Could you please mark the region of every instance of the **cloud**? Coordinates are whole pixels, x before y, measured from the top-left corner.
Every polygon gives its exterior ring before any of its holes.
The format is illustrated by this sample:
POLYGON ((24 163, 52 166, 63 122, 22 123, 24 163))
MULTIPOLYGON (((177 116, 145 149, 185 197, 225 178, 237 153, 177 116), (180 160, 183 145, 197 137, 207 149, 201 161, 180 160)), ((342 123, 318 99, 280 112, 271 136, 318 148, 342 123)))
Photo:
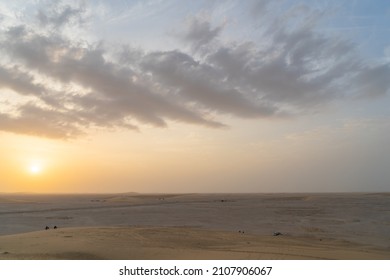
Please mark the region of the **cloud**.
POLYGON ((272 4, 278 1, 274 0, 275 1, 262 0, 251 0, 247 2, 249 2, 250 12, 253 16, 262 16, 268 11, 268 7, 272 4))
POLYGON ((244 96, 244 93, 237 88, 232 87, 223 82, 224 77, 218 70, 207 64, 196 61, 190 56, 178 51, 170 51, 168 52, 156 52, 145 55, 142 59, 141 66, 145 72, 150 72, 158 83, 162 86, 170 88, 174 87, 175 93, 181 98, 182 102, 194 102, 203 108, 221 113, 230 114, 242 117, 258 117, 271 115, 275 112, 275 108, 250 99, 244 96))
POLYGON ((38 84, 34 83, 34 78, 30 75, 21 71, 18 67, 6 68, 0 65, 0 88, 7 88, 12 90, 22 95, 40 95, 44 91, 44 87, 38 84))
POLYGON ((388 64, 384 64, 373 66, 368 66, 361 71, 357 76, 355 81, 357 86, 360 90, 360 94, 363 96, 372 97, 385 95, 390 93, 390 63, 386 63, 388 64))
POLYGON ((204 46, 208 44, 218 37, 221 32, 223 28, 223 25, 218 26, 213 28, 210 21, 199 15, 191 18, 187 22, 186 29, 178 33, 178 37, 182 39, 182 40, 190 45, 193 52, 197 52, 204 46))
POLYGON ((388 61, 390 61, 390 46, 387 46, 384 50, 385 59, 388 61))
POLYGON ((41 26, 50 26, 55 28, 59 28, 73 21, 78 23, 82 23, 82 16, 84 12, 84 8, 74 8, 69 5, 62 6, 57 3, 49 9, 48 8, 44 9, 40 9, 37 14, 37 18, 41 26))
POLYGON ((48 137, 49 138, 71 138, 76 136, 80 136, 83 132, 77 128, 77 118, 68 112, 63 113, 55 110, 49 110, 37 107, 32 104, 27 104, 19 107, 19 116, 13 117, 6 114, 0 114, 0 128, 3 130, 23 134, 48 137))
POLYGON ((285 33, 283 30, 275 33, 272 45, 265 49, 259 49, 252 44, 237 44, 221 47, 216 51, 209 54, 208 61, 222 72, 231 84, 244 88, 265 100, 281 105, 285 104, 300 107, 318 104, 341 94, 339 83, 350 75, 355 75, 358 70, 359 63, 354 57, 349 55, 354 50, 342 42, 319 37, 310 30, 299 30, 299 32, 285 33))
POLYGON ((219 116, 228 115, 243 118, 276 118, 305 113, 321 108, 330 102, 355 96, 373 97, 388 94, 390 86, 389 80, 390 68, 388 63, 373 65, 367 62, 358 54, 356 45, 336 35, 323 34, 317 30, 313 14, 300 7, 275 16, 273 21, 264 24, 264 34, 260 44, 257 40, 237 41, 220 38, 223 26, 213 27, 208 19, 197 16, 190 20, 181 35, 181 40, 190 45, 193 52, 189 54, 179 48, 168 51, 157 50, 148 52, 125 45, 112 49, 112 45, 102 41, 95 43, 72 39, 60 30, 72 27, 75 21, 85 20, 83 11, 66 5, 39 11, 38 16, 40 24, 60 28, 55 32, 41 32, 40 28, 24 22, 5 27, 0 36, 0 48, 3 55, 0 67, 0 89, 8 88, 18 95, 35 98, 34 104, 30 99, 19 104, 14 115, 0 114, 0 130, 59 138, 76 137, 85 133, 91 127, 113 127, 136 130, 144 124, 165 128, 169 122, 182 122, 216 128, 227 126, 218 120, 219 116), (304 18, 297 21, 290 22, 298 12, 304 18), (123 48, 122 52, 117 56, 117 48, 123 48))
POLYGON ((33 74, 27 75, 20 73, 12 75, 8 72, 0 69, 0 77, 3 81, 3 86, 13 89, 19 93, 29 94, 35 91, 36 95, 50 109, 44 109, 37 106, 29 106, 19 108, 20 117, 12 118, 3 115, 2 129, 7 130, 30 133, 36 128, 36 134, 46 136, 62 136, 66 138, 76 136, 82 131, 78 127, 99 126, 103 127, 118 126, 137 130, 137 125, 133 124, 134 120, 140 123, 147 123, 157 126, 166 126, 166 120, 180 121, 214 127, 221 127, 225 125, 204 116, 199 112, 188 108, 172 99, 165 98, 155 91, 152 85, 134 81, 138 74, 128 67, 123 67, 104 58, 106 51, 97 46, 83 47, 76 46, 62 38, 52 38, 30 31, 3 42, 2 48, 14 61, 28 68, 31 73, 43 75, 48 79, 63 84, 61 93, 40 96, 38 93, 43 91, 50 92, 54 91, 47 82, 46 89, 35 84, 33 74), (67 83, 75 83, 86 90, 82 93, 76 93, 66 90, 67 83), (47 125, 41 125, 46 118, 47 125), (10 129, 11 125, 15 125, 15 129, 10 129), (72 115, 72 119, 65 116, 72 115), (63 107, 66 103, 68 108, 63 107), (47 134, 42 132, 47 130, 47 134), (62 118, 63 122, 58 121, 62 118))

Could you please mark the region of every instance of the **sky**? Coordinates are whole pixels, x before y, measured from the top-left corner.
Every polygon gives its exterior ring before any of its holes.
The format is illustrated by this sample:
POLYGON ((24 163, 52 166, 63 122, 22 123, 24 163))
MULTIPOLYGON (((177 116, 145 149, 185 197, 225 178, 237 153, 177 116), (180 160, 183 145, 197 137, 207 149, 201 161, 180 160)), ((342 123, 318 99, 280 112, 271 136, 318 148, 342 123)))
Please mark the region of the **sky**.
POLYGON ((295 0, 201 1, 157 0, 135 1, 46 1, 0 1, 0 192, 94 193, 135 192, 152 193, 239 192, 390 192, 390 1, 346 0, 301 1, 295 0))

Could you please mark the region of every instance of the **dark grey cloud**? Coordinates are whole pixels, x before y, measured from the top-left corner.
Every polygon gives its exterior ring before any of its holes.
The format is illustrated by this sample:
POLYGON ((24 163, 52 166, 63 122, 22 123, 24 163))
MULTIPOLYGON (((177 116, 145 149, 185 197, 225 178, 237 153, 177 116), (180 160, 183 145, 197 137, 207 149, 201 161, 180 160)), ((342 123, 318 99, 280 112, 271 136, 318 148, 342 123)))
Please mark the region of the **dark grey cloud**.
POLYGON ((277 0, 270 1, 268 0, 251 0, 247 2, 249 2, 250 12, 253 16, 260 16, 264 15, 267 11, 269 6, 270 4, 271 6, 272 2, 276 2, 277 0))
MULTIPOLYGON (((45 135, 62 135, 66 137, 73 136, 81 131, 78 126, 88 127, 93 126, 113 127, 118 126, 137 129, 136 125, 130 122, 135 120, 139 123, 147 123, 157 126, 166 126, 166 120, 180 121, 214 127, 221 127, 223 124, 204 117, 199 111, 193 110, 171 98, 165 98, 153 89, 153 85, 134 82, 135 76, 140 75, 128 67, 123 67, 104 58, 105 51, 98 46, 83 48, 71 45, 72 43, 61 38, 50 38, 33 32, 29 32, 23 36, 16 37, 2 44, 3 49, 15 62, 28 67, 29 71, 41 74, 65 85, 72 82, 88 89, 88 93, 80 94, 70 92, 54 93, 37 97, 47 105, 51 106, 51 110, 33 110, 28 106, 30 114, 26 115, 26 108, 20 108, 21 118, 8 118, 6 123, 11 123, 18 127, 19 131, 27 126, 15 125, 26 122, 26 116, 32 119, 36 112, 36 126, 42 123, 44 113, 48 114, 47 122, 52 123, 56 118, 52 118, 53 112, 63 112, 57 116, 72 115, 72 118, 64 118, 66 125, 53 124, 44 127, 53 131, 45 135), (69 110, 64 107, 65 103, 76 109, 69 110), (68 127, 73 133, 64 133, 68 127)), ((3 86, 10 88, 19 93, 43 90, 33 83, 33 78, 19 74, 14 77, 7 72, 0 72, 0 80, 3 76, 3 86)), ((3 123, 5 129, 10 128, 3 123)), ((31 133, 27 129, 25 133, 31 133)), ((43 130, 41 125, 39 131, 43 130)))
POLYGON ((241 44, 221 47, 207 57, 207 61, 225 75, 230 84, 243 88, 268 101, 280 104, 286 104, 300 107, 325 101, 345 92, 340 90, 341 82, 358 73, 359 69, 359 61, 352 54, 353 48, 339 41, 317 36, 310 31, 302 32, 300 34, 290 33, 281 34, 275 33, 275 40, 271 47, 261 50, 257 49, 251 44, 241 44))
POLYGON ((41 26, 51 26, 57 28, 59 28, 67 24, 72 21, 79 23, 83 23, 82 16, 85 10, 82 8, 74 8, 68 5, 64 6, 60 6, 56 3, 51 9, 39 10, 37 14, 37 18, 41 26))
POLYGON ((9 38, 20 37, 26 34, 26 27, 23 25, 19 25, 17 26, 13 26, 9 28, 6 32, 6 33, 9 38))
MULTIPOLYGON (((23 97, 30 97, 11 114, 0 112, 0 130, 59 138, 77 137, 91 127, 117 127, 136 130, 142 123, 164 128, 170 122, 175 121, 213 127, 227 126, 217 120, 220 115, 228 115, 244 118, 277 118, 318 109, 330 102, 355 96, 373 97, 389 93, 390 64, 371 65, 359 56, 354 44, 334 35, 325 35, 317 31, 310 14, 292 27, 285 14, 275 17, 272 28, 267 25, 263 44, 254 41, 240 42, 222 40, 223 26, 213 27, 207 19, 195 17, 181 34, 181 38, 192 46, 192 54, 181 50, 145 52, 141 49, 136 50, 128 46, 123 46, 123 52, 115 56, 104 42, 93 44, 72 41, 60 31, 44 33, 26 24, 11 26, 0 35, 0 51, 9 63, 0 65, 0 89, 8 89, 23 97), (31 98, 35 98, 36 102, 31 104, 31 98)), ((81 16, 81 11, 67 7, 58 10, 42 13, 40 22, 49 26, 64 26, 81 16)))
POLYGON ((61 112, 57 110, 53 110, 43 109, 33 105, 34 104, 26 104, 19 108, 19 116, 10 116, 6 114, 0 113, 0 126, 1 130, 22 134, 48 137, 49 138, 57 138, 61 139, 79 136, 83 134, 82 130, 77 128, 77 119, 69 112, 61 112))
POLYGON ((221 26, 212 27, 211 23, 207 20, 203 19, 199 16, 189 19, 187 25, 186 30, 180 33, 179 34, 179 38, 190 44, 191 48, 195 52, 199 51, 202 47, 208 44, 216 38, 221 32, 223 28, 222 24, 221 26))
POLYGON ((242 117, 258 117, 271 115, 275 113, 276 109, 272 106, 266 105, 259 101, 246 97, 240 89, 223 82, 225 76, 217 69, 206 63, 195 61, 193 57, 178 51, 171 51, 167 52, 156 52, 148 54, 142 57, 141 66, 145 72, 150 72, 158 83, 164 86, 173 87, 176 94, 180 97, 183 102, 194 102, 203 108, 221 113, 230 114, 242 117))
POLYGON ((390 64, 390 63, 373 66, 366 66, 357 76, 355 81, 359 89, 362 96, 374 97, 379 96, 390 93, 390 64))
POLYGON ((6 88, 11 89, 16 92, 22 95, 41 95, 45 90, 43 86, 38 84, 39 83, 34 83, 34 79, 33 76, 20 70, 18 67, 6 68, 0 65, 0 88, 6 88))

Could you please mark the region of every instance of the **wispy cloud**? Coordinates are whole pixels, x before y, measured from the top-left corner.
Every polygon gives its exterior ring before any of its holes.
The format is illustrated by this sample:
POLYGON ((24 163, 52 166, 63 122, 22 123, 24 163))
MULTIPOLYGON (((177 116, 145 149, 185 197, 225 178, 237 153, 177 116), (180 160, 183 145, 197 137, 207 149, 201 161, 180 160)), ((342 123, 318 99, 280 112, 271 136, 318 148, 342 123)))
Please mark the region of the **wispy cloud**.
POLYGON ((40 9, 37 14, 37 17, 41 26, 51 26, 58 29, 65 25, 71 23, 73 19, 77 23, 82 23, 82 18, 83 8, 74 8, 68 5, 63 6, 59 7, 55 5, 49 10, 40 9))
POLYGON ((213 27, 208 19, 198 15, 187 20, 187 25, 185 29, 178 32, 178 37, 190 45, 193 52, 198 52, 202 46, 206 46, 218 36, 221 32, 224 26, 222 24, 218 26, 213 27))
MULTIPOLYGON (((183 25, 180 35, 181 41, 191 45, 191 53, 179 48, 169 51, 156 50, 149 52, 123 45, 123 52, 119 55, 104 42, 94 43, 71 39, 62 29, 84 22, 87 7, 77 8, 65 5, 57 5, 47 9, 39 8, 36 14, 37 26, 23 21, 3 27, 0 37, 0 47, 3 57, 0 66, 0 88, 11 90, 17 95, 33 97, 36 101, 27 100, 16 108, 16 114, 0 113, 0 130, 62 138, 76 137, 83 134, 88 127, 119 127, 127 129, 136 129, 143 124, 165 127, 170 120, 212 127, 223 127, 227 125, 217 120, 220 115, 231 115, 242 118, 276 118, 309 111, 313 108, 319 108, 331 101, 357 96, 380 96, 388 93, 390 88, 390 68, 388 61, 380 64, 367 63, 357 52, 356 45, 339 36, 323 34, 316 30, 315 14, 302 6, 273 17, 264 27, 264 44, 259 44, 258 40, 238 41, 223 39, 226 25, 213 25, 209 19, 196 16, 183 25), (301 20, 293 19, 298 14, 301 20)), ((263 10, 267 8, 262 1, 258 9, 263 10)))

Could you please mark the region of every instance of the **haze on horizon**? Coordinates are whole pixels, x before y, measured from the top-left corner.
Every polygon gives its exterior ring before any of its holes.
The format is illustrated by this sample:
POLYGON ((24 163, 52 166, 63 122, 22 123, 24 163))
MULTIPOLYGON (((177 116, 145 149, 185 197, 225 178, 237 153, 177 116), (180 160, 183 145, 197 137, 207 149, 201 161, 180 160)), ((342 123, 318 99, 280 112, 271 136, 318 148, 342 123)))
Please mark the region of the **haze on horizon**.
POLYGON ((0 1, 0 192, 98 193, 129 192, 381 192, 390 190, 390 17, 390 3, 386 1, 307 1, 289 0, 267 1, 156 1, 55 1, 18 1, 0 1))

